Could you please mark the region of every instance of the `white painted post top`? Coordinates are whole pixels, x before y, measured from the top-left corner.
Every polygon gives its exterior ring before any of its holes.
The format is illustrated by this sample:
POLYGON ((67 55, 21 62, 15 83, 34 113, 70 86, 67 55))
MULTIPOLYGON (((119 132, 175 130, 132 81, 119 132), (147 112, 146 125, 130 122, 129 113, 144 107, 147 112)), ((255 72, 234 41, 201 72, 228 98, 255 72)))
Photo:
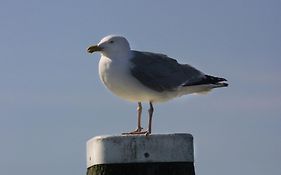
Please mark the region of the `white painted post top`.
POLYGON ((88 168, 94 165, 103 164, 130 163, 160 162, 194 162, 193 145, 193 137, 189 134, 182 133, 178 134, 153 134, 148 136, 140 135, 108 136, 98 136, 91 139, 87 141, 87 168, 88 168))

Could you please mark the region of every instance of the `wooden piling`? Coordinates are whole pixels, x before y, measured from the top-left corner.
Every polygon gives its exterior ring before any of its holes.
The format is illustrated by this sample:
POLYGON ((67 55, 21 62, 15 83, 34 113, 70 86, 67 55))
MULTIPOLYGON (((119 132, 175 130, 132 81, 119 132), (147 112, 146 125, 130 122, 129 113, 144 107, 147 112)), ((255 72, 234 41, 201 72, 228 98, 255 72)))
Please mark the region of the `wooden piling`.
POLYGON ((189 134, 154 134, 147 136, 130 135, 122 136, 98 136, 91 139, 87 142, 87 175, 195 175, 194 166, 193 136, 189 134))

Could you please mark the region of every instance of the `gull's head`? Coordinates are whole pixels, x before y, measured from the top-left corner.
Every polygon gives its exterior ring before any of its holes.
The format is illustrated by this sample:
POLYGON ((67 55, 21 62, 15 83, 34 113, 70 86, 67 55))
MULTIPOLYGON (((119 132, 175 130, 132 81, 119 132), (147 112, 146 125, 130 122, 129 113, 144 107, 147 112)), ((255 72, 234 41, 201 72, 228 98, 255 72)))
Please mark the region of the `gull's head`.
POLYGON ((119 55, 123 53, 127 53, 130 51, 130 47, 128 42, 126 38, 121 36, 111 35, 105 37, 96 45, 90 46, 87 51, 90 53, 96 52, 99 51, 103 54, 108 56, 115 55, 119 55))

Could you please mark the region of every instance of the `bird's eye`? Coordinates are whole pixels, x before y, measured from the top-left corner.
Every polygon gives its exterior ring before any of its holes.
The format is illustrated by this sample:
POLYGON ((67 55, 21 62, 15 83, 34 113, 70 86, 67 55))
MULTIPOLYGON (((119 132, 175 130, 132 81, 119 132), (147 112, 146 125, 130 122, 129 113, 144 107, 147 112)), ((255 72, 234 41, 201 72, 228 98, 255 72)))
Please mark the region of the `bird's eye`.
POLYGON ((112 40, 108 42, 111 44, 115 42, 112 40))

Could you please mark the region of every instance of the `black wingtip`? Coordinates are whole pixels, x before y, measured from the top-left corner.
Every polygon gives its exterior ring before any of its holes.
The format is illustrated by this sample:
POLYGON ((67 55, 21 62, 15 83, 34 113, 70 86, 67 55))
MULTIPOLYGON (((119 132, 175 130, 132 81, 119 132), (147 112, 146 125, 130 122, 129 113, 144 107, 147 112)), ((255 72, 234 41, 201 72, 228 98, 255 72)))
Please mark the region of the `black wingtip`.
POLYGON ((219 77, 212 76, 208 75, 206 75, 206 81, 211 84, 216 84, 221 86, 219 87, 227 87, 228 85, 229 84, 224 82, 228 80, 227 79, 219 77))
MULTIPOLYGON (((222 82, 224 83, 217 83, 222 87, 228 87, 230 85, 227 83, 222 82)), ((226 79, 225 81, 227 81, 226 79)))
POLYGON ((210 81, 212 83, 216 83, 220 82, 227 81, 225 78, 217 77, 209 75, 206 75, 206 80, 210 81))
POLYGON ((228 85, 229 84, 224 82, 227 81, 225 78, 215 77, 216 76, 205 75, 205 78, 200 81, 191 83, 187 83, 182 86, 188 86, 203 85, 210 84, 217 85, 219 87, 227 87, 228 85))
POLYGON ((220 87, 228 87, 229 84, 224 81, 228 81, 224 78, 223 78, 211 76, 208 75, 207 78, 211 80, 212 82, 213 80, 212 84, 220 85, 218 86, 220 87))

